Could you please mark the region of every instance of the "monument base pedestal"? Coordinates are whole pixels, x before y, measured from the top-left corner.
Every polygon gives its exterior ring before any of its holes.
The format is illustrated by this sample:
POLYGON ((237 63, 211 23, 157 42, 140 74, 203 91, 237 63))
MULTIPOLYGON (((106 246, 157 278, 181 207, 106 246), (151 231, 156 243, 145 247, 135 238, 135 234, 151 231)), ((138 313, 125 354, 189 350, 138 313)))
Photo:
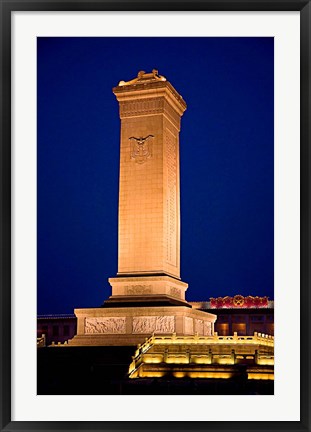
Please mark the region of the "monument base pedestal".
POLYGON ((67 343, 71 346, 118 346, 135 345, 143 343, 153 334, 172 335, 191 335, 210 336, 214 334, 214 323, 216 320, 216 315, 201 311, 196 310, 186 306, 152 306, 146 307, 137 306, 133 307, 108 307, 84 309, 74 309, 78 320, 77 335, 67 343))
POLYGON ((165 298, 167 305, 172 304, 174 300, 176 305, 178 300, 180 305, 188 305, 185 299, 185 293, 189 285, 181 280, 165 274, 159 275, 148 275, 138 274, 136 275, 118 275, 118 277, 110 278, 108 280, 112 288, 112 296, 103 304, 110 306, 110 302, 118 301, 135 302, 139 301, 139 298, 143 298, 144 302, 148 300, 153 302, 161 297, 165 298))
POLYGON ((168 306, 183 306, 191 308, 192 306, 185 300, 180 299, 170 296, 158 294, 160 295, 151 295, 121 296, 111 296, 104 302, 103 307, 128 307, 132 306, 136 307, 137 305, 141 307, 168 306))

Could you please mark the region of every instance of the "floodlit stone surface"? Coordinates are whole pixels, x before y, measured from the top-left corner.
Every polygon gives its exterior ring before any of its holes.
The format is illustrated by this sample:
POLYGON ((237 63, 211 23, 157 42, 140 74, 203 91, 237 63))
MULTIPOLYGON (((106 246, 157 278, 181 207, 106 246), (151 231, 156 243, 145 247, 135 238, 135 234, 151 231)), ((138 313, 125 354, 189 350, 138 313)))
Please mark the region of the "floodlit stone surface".
POLYGON ((179 142, 180 118, 186 108, 185 102, 168 81, 159 80, 157 72, 150 74, 143 74, 133 83, 124 84, 113 89, 120 106, 121 129, 120 150, 119 225, 118 274, 167 274, 179 278, 180 274, 180 193, 179 170, 179 142))
POLYGON ((269 380, 274 380, 274 340, 272 336, 255 334, 251 336, 243 337, 235 333, 231 336, 223 337, 217 335, 191 336, 179 336, 175 334, 168 336, 154 335, 137 348, 135 355, 129 369, 130 378, 149 378, 171 376, 178 378, 191 378, 228 379, 236 377, 244 373, 246 379, 269 380))
POLYGON ((136 345, 144 342, 147 337, 154 333, 158 334, 169 335, 175 333, 178 335, 192 335, 197 334, 201 336, 211 336, 214 332, 214 323, 216 319, 215 315, 192 309, 186 306, 148 307, 138 307, 123 307, 76 309, 75 313, 78 319, 78 323, 77 336, 69 342, 69 345, 136 345), (188 325, 191 320, 191 326, 188 325))
POLYGON ((148 295, 152 296, 161 294, 183 300, 185 300, 185 292, 188 287, 188 284, 174 278, 167 276, 153 276, 147 277, 126 277, 110 278, 109 281, 112 287, 112 296, 127 296, 148 295))
POLYGON ((117 277, 110 278, 109 282, 112 287, 112 294, 102 308, 74 310, 78 320, 77 334, 68 345, 135 345, 142 342, 153 333, 208 336, 214 333, 215 315, 193 309, 186 301, 185 295, 188 285, 180 280, 180 192, 179 169, 179 134, 181 117, 186 108, 184 100, 168 81, 154 70, 150 73, 140 72, 136 78, 128 82, 121 81, 113 90, 119 103, 121 124, 120 154, 118 272, 117 277))

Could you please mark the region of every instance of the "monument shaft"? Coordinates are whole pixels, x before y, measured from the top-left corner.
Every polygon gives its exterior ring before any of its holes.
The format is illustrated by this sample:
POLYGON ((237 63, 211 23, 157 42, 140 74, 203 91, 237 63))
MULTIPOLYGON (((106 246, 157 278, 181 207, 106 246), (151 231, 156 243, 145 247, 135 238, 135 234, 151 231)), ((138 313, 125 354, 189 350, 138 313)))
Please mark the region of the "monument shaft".
POLYGON ((180 202, 179 179, 179 142, 180 118, 186 107, 186 103, 170 84, 154 70, 151 74, 139 73, 138 79, 120 85, 113 90, 120 105, 121 131, 120 148, 119 222, 118 269, 118 275, 169 275, 180 279, 180 202))

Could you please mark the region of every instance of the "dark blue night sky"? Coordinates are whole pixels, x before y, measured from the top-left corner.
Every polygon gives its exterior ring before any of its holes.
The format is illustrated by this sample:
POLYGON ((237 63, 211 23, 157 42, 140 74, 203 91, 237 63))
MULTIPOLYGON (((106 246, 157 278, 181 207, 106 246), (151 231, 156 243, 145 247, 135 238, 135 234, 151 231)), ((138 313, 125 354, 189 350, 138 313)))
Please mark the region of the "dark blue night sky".
POLYGON ((188 107, 183 117, 180 138, 181 196, 181 278, 190 285, 185 297, 190 301, 207 300, 211 297, 240 294, 245 295, 267 295, 273 300, 274 270, 274 99, 274 38, 55 38, 38 38, 38 257, 38 314, 72 313, 74 308, 100 306, 111 292, 107 278, 117 275, 117 259, 119 144, 120 124, 117 101, 111 90, 121 80, 131 80, 141 70, 148 72, 155 68, 169 80, 186 101, 188 107))

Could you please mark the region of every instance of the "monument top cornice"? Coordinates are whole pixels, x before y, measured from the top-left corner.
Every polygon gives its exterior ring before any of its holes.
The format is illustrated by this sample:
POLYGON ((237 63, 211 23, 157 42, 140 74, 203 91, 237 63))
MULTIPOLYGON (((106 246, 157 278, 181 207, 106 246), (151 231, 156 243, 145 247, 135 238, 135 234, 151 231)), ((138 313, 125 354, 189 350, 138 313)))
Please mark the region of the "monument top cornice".
POLYGON ((122 87, 132 85, 138 83, 145 83, 159 81, 167 81, 165 77, 158 74, 158 70, 154 69, 153 69, 151 73, 147 73, 144 71, 139 71, 137 77, 131 80, 126 82, 124 81, 120 81, 118 85, 122 87))
POLYGON ((113 92, 116 96, 119 102, 126 100, 133 100, 139 98, 146 98, 164 96, 172 101, 174 106, 178 105, 180 113, 181 114, 185 111, 187 106, 186 103, 182 97, 167 79, 163 76, 159 75, 157 70, 153 69, 151 73, 147 73, 144 71, 139 72, 136 78, 126 82, 121 80, 118 85, 113 88, 113 92))

